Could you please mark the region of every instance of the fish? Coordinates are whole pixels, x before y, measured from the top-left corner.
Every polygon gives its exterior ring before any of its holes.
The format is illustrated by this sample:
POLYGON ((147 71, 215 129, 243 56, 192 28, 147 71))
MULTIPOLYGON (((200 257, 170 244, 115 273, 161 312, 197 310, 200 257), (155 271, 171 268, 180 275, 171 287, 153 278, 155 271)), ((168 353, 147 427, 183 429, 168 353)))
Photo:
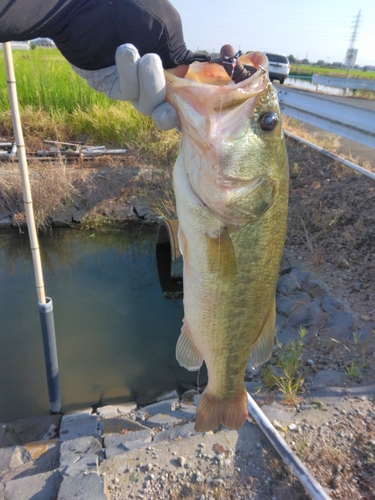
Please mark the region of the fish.
POLYGON ((248 361, 255 368, 268 360, 273 351, 275 330, 275 297, 277 280, 286 236, 288 201, 288 163, 277 93, 269 80, 266 56, 258 51, 240 57, 242 64, 255 68, 250 77, 236 84, 219 63, 193 63, 184 79, 166 72, 167 101, 175 107, 179 116, 181 136, 179 153, 172 172, 179 228, 178 233, 179 244, 183 259, 183 296, 184 316, 181 331, 176 347, 176 357, 180 365, 191 371, 199 370, 205 361, 208 377, 207 385, 201 396, 196 413, 195 430, 199 432, 213 430, 221 425, 237 431, 248 417, 247 393, 244 383, 244 375, 248 361))

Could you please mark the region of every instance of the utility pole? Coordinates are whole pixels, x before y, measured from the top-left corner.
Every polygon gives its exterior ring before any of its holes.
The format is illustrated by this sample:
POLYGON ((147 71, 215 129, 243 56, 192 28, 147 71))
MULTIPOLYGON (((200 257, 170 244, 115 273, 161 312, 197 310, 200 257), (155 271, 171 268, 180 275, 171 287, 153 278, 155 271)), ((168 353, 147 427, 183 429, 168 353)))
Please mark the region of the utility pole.
POLYGON ((359 12, 354 18, 354 22, 352 24, 353 29, 348 49, 346 55, 345 63, 347 66, 347 72, 346 79, 349 75, 350 69, 354 66, 357 54, 357 49, 354 48, 356 40, 357 41, 359 25, 361 21, 361 9, 359 12))

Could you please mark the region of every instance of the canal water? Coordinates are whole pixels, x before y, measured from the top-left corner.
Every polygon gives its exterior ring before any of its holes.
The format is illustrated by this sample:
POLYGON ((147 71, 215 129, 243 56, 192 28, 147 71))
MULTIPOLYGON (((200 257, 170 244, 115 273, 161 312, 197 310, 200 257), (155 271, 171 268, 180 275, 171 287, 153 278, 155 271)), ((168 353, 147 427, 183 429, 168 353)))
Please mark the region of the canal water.
MULTIPOLYGON (((160 284, 156 254, 156 228, 136 228, 82 231, 73 229, 57 230, 40 238, 46 293, 53 301, 63 410, 127 400, 145 404, 164 391, 176 389, 181 392, 197 385, 197 373, 180 368, 175 358, 175 347, 183 319, 182 293, 164 294, 160 284)), ((28 235, 14 230, 0 232, 0 422, 7 422, 23 417, 48 413, 48 401, 40 323, 28 235)), ((203 384, 207 376, 203 370, 199 376, 199 382, 203 384)))
POLYGON ((338 88, 322 85, 317 85, 312 83, 311 78, 300 78, 291 76, 293 77, 289 77, 285 80, 285 84, 294 87, 298 88, 302 90, 306 90, 315 92, 318 91, 326 94, 333 95, 341 96, 345 94, 346 96, 350 96, 354 93, 350 89, 346 95, 345 93, 345 89, 338 88))

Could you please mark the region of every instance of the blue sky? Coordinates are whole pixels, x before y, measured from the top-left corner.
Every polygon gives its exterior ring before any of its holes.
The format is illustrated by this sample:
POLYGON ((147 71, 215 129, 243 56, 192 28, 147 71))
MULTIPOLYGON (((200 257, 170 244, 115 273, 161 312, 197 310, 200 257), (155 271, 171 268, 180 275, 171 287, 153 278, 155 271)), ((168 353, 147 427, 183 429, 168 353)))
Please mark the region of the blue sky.
POLYGON ((210 51, 217 51, 227 42, 244 51, 255 50, 292 54, 301 59, 307 57, 312 62, 322 59, 329 62, 339 61, 343 63, 351 36, 355 17, 361 8, 361 20, 355 45, 358 50, 357 64, 375 65, 375 0, 359 0, 358 2, 346 0, 217 0, 170 0, 181 15, 186 43, 190 50, 204 49, 210 51))

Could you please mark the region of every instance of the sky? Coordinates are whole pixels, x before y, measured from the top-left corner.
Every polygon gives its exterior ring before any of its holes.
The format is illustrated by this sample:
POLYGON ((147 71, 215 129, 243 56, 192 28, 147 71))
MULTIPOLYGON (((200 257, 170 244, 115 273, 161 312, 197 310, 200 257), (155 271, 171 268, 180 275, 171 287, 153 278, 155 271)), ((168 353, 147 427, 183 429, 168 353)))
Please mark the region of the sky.
POLYGON ((353 32, 356 17, 361 9, 361 15, 354 48, 358 48, 357 65, 375 65, 375 0, 361 0, 357 1, 339 0, 169 0, 181 15, 185 41, 191 51, 203 50, 219 52, 222 45, 228 43, 243 51, 256 50, 264 52, 274 52, 288 55, 292 54, 299 59, 307 58, 311 63, 321 60, 328 62, 344 62, 353 32))

